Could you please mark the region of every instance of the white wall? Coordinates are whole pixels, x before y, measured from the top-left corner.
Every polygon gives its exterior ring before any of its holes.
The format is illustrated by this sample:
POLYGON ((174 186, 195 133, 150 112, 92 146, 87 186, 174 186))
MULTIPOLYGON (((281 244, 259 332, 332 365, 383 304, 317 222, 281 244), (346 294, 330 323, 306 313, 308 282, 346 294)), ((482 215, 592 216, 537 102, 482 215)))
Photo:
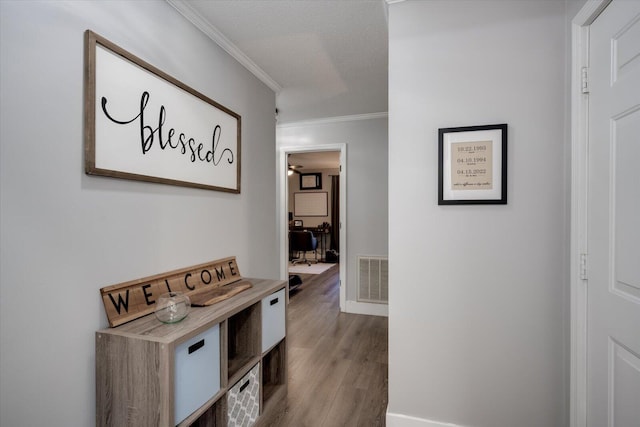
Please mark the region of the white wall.
POLYGON ((567 425, 568 289, 567 247, 568 243, 567 132, 567 56, 565 3, 561 1, 432 1, 399 2, 389 6, 390 62, 389 151, 389 246, 390 268, 389 341, 390 345, 388 426, 434 426, 443 424, 473 427, 530 427, 567 425), (508 204, 504 206, 437 206, 437 128, 508 122, 508 204))
POLYGON ((347 268, 347 279, 346 299, 349 306, 357 297, 356 274, 356 260, 358 255, 375 255, 386 256, 388 252, 388 170, 387 143, 388 139, 387 117, 360 120, 352 120, 329 122, 290 124, 277 127, 276 138, 277 147, 302 147, 339 144, 346 144, 347 158, 346 172, 347 186, 347 253, 343 253, 341 241, 340 265, 347 268))
POLYGON ((94 331, 107 326, 99 291, 100 287, 228 256, 236 256, 242 275, 278 278, 280 257, 273 249, 276 237, 274 93, 214 44, 163 1, 45 1, 39 2, 1 1, 0 6, 0 235, 0 426, 86 426, 95 425, 94 331), (242 191, 240 195, 85 175, 83 160, 83 32, 89 28, 222 104, 242 115, 242 191))

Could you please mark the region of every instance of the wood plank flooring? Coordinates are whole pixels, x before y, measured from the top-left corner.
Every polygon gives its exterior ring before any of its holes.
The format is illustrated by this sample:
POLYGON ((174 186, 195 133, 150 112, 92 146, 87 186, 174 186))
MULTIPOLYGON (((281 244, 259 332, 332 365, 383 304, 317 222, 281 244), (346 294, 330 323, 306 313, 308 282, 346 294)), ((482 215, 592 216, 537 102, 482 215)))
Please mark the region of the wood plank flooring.
POLYGON ((287 340, 288 352, 288 398, 285 412, 266 422, 269 426, 314 427, 360 426, 365 427, 384 426, 388 392, 388 349, 387 345, 388 327, 387 318, 383 317, 339 313, 339 266, 337 265, 321 275, 301 275, 304 284, 290 294, 287 340))

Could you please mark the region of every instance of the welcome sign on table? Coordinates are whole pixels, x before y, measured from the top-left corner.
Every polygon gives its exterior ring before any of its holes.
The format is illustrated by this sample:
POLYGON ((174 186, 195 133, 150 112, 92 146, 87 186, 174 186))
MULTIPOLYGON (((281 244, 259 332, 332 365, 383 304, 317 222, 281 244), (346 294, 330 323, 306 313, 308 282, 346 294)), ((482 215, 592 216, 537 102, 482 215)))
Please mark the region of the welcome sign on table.
POLYGON ((85 32, 85 121, 85 172, 89 174, 131 179, 201 188, 236 193, 240 192, 241 117, 235 113, 91 31, 85 32))
MULTIPOLYGON (((232 284, 243 285, 239 282, 242 278, 235 257, 230 257, 189 267, 101 288, 100 292, 105 310, 110 326, 114 327, 149 314, 154 311, 156 302, 159 296, 167 292, 181 292, 193 299, 205 294, 205 301, 208 292, 217 290, 229 297, 248 288, 245 286, 232 286, 232 284)), ((225 299, 223 295, 219 299, 225 299)))

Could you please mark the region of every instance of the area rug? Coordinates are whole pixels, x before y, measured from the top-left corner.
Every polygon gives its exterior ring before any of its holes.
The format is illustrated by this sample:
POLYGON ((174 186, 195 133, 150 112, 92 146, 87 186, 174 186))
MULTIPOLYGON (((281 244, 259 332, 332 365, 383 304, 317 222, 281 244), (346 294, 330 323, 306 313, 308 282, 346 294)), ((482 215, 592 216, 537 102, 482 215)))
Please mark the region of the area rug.
POLYGON ((327 270, 336 264, 330 263, 320 263, 308 265, 303 263, 299 263, 294 265, 290 264, 288 270, 289 274, 320 274, 327 270))

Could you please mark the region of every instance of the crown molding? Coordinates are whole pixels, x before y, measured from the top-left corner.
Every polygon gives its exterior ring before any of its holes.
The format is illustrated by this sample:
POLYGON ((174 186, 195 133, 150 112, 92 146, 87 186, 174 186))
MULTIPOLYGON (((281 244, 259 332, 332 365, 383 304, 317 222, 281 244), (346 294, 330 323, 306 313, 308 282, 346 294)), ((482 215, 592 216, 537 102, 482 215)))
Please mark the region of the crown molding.
POLYGON ((216 28, 207 21, 196 11, 189 5, 181 0, 165 0, 183 16, 212 40, 242 65, 276 93, 281 91, 282 87, 248 57, 216 28))
POLYGON ((331 117, 301 121, 281 123, 276 125, 276 128, 281 128, 296 127, 307 126, 345 122, 375 119, 384 118, 388 118, 388 112, 379 112, 377 113, 372 113, 356 115, 343 116, 331 117))

